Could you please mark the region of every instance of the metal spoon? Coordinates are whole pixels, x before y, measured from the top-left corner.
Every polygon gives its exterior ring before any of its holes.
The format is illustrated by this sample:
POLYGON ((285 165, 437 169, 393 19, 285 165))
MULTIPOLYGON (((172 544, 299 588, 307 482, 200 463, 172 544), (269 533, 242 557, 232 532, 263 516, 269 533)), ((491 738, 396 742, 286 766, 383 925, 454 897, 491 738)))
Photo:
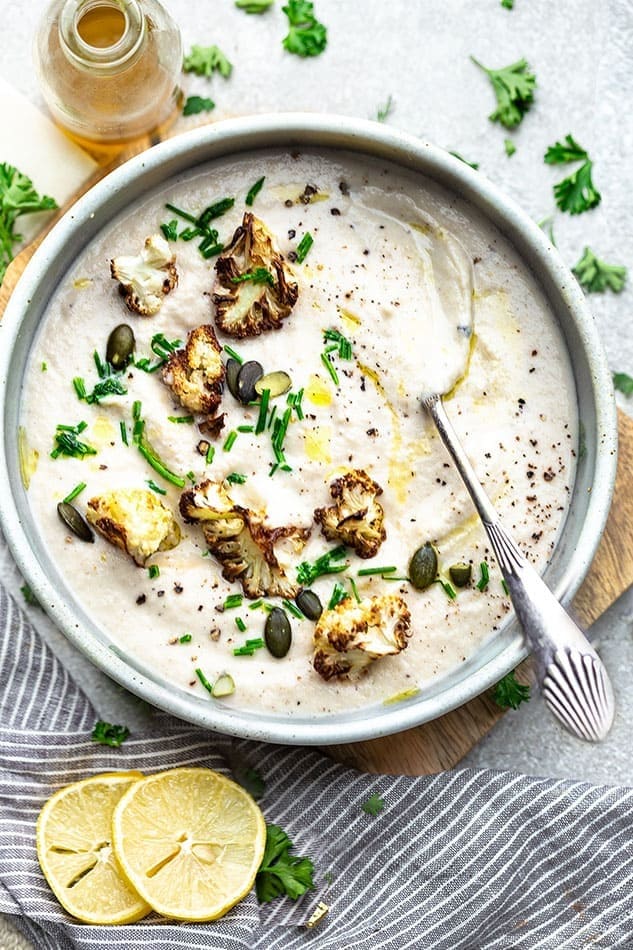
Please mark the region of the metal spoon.
POLYGON ((538 679, 545 700, 550 709, 572 734, 588 741, 598 741, 606 736, 612 724, 615 710, 612 688, 605 668, 584 634, 560 604, 533 567, 528 563, 515 542, 500 522, 498 515, 486 494, 449 421, 440 394, 425 395, 420 401, 432 418, 443 442, 452 457, 479 514, 506 582, 515 611, 536 661, 538 679))

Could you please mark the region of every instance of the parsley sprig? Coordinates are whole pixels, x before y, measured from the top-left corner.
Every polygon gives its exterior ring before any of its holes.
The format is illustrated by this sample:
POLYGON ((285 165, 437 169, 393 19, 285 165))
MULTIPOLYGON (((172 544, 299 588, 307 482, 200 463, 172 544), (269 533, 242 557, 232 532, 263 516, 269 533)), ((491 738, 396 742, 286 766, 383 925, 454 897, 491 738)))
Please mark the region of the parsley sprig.
POLYGON ((582 256, 572 270, 581 285, 589 292, 603 292, 608 288, 618 294, 623 290, 627 276, 627 268, 622 265, 611 265, 597 257, 587 245, 582 256))
POLYGON ((98 744, 105 745, 116 748, 120 747, 130 734, 128 727, 120 725, 114 725, 104 721, 97 721, 91 733, 91 739, 98 744))
POLYGON ((554 185, 554 194, 557 206, 563 211, 567 211, 571 214, 580 214, 597 206, 601 200, 601 195, 593 183, 592 176, 593 163, 589 157, 587 151, 575 141, 572 135, 568 134, 562 142, 558 141, 547 149, 544 156, 545 164, 566 164, 577 162, 582 162, 571 174, 554 185))
POLYGON ((14 256, 16 246, 23 240, 22 235, 16 232, 15 228, 18 217, 32 213, 56 209, 58 205, 52 197, 38 194, 30 178, 8 163, 0 163, 0 284, 3 279, 7 268, 14 256))
POLYGON ((487 74, 492 85, 497 101, 497 107, 489 116, 490 121, 497 122, 509 129, 517 127, 533 103, 536 78, 530 71, 527 61, 523 58, 512 64, 498 69, 489 69, 472 56, 470 60, 487 74))
POLYGON ((630 396, 633 395, 633 377, 625 373, 618 372, 613 374, 613 380, 614 388, 622 393, 626 396, 630 396))
POLYGON ((267 828, 267 835, 264 853, 256 878, 256 892, 259 903, 269 902, 280 896, 287 896, 294 901, 308 890, 314 889, 313 877, 314 871, 313 862, 308 858, 289 854, 294 845, 287 834, 277 825, 269 824, 267 828))
POLYGON ((518 682, 514 670, 501 679, 496 685, 493 690, 492 697, 494 701, 499 707, 517 709, 521 703, 529 701, 530 697, 530 689, 529 685, 524 685, 518 682))
POLYGON ((193 73, 210 78, 216 70, 223 78, 228 79, 232 71, 232 65, 219 48, 215 45, 206 46, 192 45, 190 53, 184 58, 183 71, 187 73, 193 73))
POLYGON ((211 111, 215 108, 215 102, 209 98, 194 95, 187 98, 183 108, 183 116, 189 116, 211 111))
POLYGON ((314 16, 314 4, 308 0, 288 0, 288 4, 281 8, 287 17, 289 25, 289 32, 283 40, 283 45, 286 50, 296 55, 303 57, 317 56, 324 50, 327 44, 327 28, 314 16))
POLYGON ((367 814, 373 817, 377 816, 384 808, 385 802, 375 791, 366 801, 361 804, 361 810, 367 814))

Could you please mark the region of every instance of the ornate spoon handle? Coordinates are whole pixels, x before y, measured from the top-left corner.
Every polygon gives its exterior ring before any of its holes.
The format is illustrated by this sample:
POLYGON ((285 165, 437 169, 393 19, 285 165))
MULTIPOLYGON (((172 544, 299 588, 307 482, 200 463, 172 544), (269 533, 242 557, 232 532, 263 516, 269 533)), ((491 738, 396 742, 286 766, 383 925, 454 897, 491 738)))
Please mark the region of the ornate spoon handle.
POLYGON ((440 395, 433 394, 423 397, 422 403, 432 417, 441 438, 452 457, 478 511, 506 582, 515 611, 536 661, 538 678, 546 702, 550 709, 572 734, 589 741, 596 741, 606 737, 615 715, 612 688, 604 666, 584 634, 560 604, 535 570, 527 561, 514 540, 502 525, 457 437, 447 416, 440 395))

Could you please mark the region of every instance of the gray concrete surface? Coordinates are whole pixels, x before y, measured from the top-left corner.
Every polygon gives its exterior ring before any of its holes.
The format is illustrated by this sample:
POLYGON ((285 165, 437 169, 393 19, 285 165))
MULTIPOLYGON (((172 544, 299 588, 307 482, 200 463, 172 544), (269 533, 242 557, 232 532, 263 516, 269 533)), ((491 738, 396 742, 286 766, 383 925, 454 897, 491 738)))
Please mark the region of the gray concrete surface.
MULTIPOLYGON (((607 261, 633 266, 633 127, 630 104, 633 99, 633 5, 630 0, 568 0, 554 4, 547 0, 516 0, 513 12, 503 9, 498 0, 345 0, 315 0, 316 12, 330 30, 327 51, 315 60, 301 60, 284 52, 280 42, 286 31, 281 0, 263 17, 245 16, 228 0, 167 0, 165 5, 181 26, 186 47, 193 43, 220 45, 235 66, 231 80, 184 77, 186 92, 210 95, 216 102, 215 117, 286 110, 327 111, 372 118, 391 94, 395 105, 387 122, 463 154, 538 220, 556 212, 551 187, 561 170, 543 164, 544 148, 570 131, 588 149, 595 163, 595 180, 603 199, 595 211, 575 217, 554 213, 554 233, 563 258, 573 266, 587 243, 607 261), (486 78, 469 60, 470 53, 489 66, 500 67, 525 55, 537 76, 536 103, 513 136, 518 152, 508 159, 502 143, 508 132, 486 120, 493 107, 492 93, 486 78)), ((549 717, 538 699, 510 714, 468 757, 465 764, 623 784, 633 783, 633 757, 630 752, 633 715, 628 676, 633 664, 633 603, 631 598, 616 609, 609 629, 601 635, 602 650, 618 693, 618 718, 608 742, 593 749, 566 736, 549 717)), ((25 4, 0 0, 1 21, 5 24, 0 74, 37 104, 40 100, 30 56, 32 34, 46 4, 41 0, 25 4)), ((145 715, 135 701, 78 655, 40 612, 32 611, 33 620, 90 694, 102 717, 139 726, 145 715)), ((591 295, 590 302, 613 370, 633 373, 633 278, 622 294, 591 295)), ((0 560, 0 575, 15 591, 19 580, 10 559, 0 560)), ((618 398, 623 408, 633 414, 633 399, 618 398)), ((14 947, 7 932, 0 936, 0 947, 14 947)), ((180 121, 183 129, 195 125, 194 118, 180 121)))

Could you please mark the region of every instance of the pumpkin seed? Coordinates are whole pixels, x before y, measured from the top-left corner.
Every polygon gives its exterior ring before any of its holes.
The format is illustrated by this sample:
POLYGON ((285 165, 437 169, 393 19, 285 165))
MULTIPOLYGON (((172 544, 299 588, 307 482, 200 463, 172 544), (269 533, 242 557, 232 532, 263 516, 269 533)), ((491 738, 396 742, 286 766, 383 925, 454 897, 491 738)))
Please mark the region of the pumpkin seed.
POLYGON ((297 605, 306 618, 316 622, 321 616, 323 609, 319 598, 315 592, 309 589, 302 589, 297 595, 295 599, 297 605))
POLYGON ((472 574, 472 567, 470 564, 463 562, 459 562, 449 567, 449 574, 456 587, 461 588, 465 587, 470 583, 472 574))
POLYGON ((111 365, 114 370, 121 370, 125 368, 130 361, 134 352, 135 346, 135 337, 132 328, 126 324, 119 324, 111 333, 107 341, 106 354, 106 361, 111 365))
POLYGON ((289 375, 284 371, 275 371, 262 376, 255 382, 255 391, 260 396, 266 388, 270 391, 270 398, 274 398, 288 392, 292 385, 292 381, 289 375))
POLYGON ((228 672, 220 675, 213 685, 211 692, 212 696, 216 698, 221 698, 232 695, 235 691, 235 683, 232 676, 228 672))
POLYGON ((77 537, 86 542, 94 543, 94 534, 92 530, 81 514, 74 506, 67 502, 60 502, 57 506, 57 511, 60 518, 63 522, 77 537))
POLYGON ((429 541, 414 552, 409 564, 409 575, 410 581, 415 588, 419 590, 423 590, 429 587, 434 581, 437 575, 438 565, 437 553, 433 545, 429 541))
POLYGON ((292 636, 291 627, 287 616, 281 608, 274 607, 267 617, 264 630, 264 636, 266 645, 270 653, 277 658, 283 658, 288 652, 290 647, 292 636))
POLYGON ((255 401, 258 395, 255 386, 256 382, 263 376, 263 368, 259 362, 255 361, 248 361, 243 363, 237 376, 236 384, 237 396, 238 400, 244 404, 247 404, 255 401))
POLYGON ((239 401, 239 398, 237 386, 237 378, 241 368, 242 364, 234 358, 229 358, 226 364, 226 381, 229 391, 233 397, 239 401))

